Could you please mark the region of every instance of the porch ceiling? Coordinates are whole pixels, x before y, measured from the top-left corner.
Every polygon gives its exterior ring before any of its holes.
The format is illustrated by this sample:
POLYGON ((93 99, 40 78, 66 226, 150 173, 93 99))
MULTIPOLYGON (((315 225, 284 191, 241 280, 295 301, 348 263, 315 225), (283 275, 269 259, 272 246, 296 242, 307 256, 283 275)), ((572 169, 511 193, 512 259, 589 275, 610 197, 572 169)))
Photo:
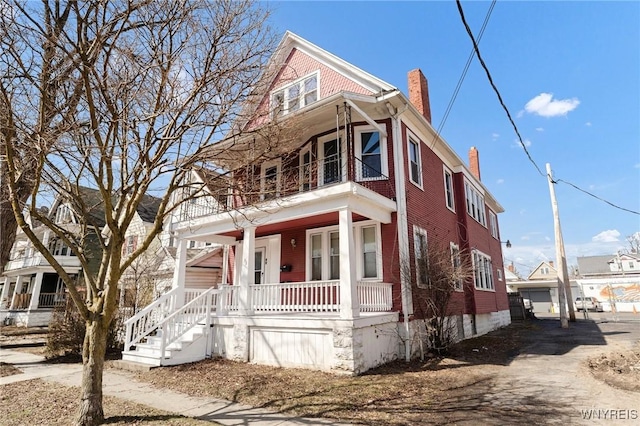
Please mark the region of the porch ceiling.
POLYGON ((396 202, 353 182, 346 182, 340 184, 290 196, 235 211, 198 218, 190 221, 176 224, 173 229, 179 237, 191 240, 213 241, 214 236, 228 235, 240 229, 248 227, 264 227, 316 216, 321 216, 344 209, 350 209, 354 215, 357 215, 384 223, 391 223, 391 213, 396 212, 396 202))

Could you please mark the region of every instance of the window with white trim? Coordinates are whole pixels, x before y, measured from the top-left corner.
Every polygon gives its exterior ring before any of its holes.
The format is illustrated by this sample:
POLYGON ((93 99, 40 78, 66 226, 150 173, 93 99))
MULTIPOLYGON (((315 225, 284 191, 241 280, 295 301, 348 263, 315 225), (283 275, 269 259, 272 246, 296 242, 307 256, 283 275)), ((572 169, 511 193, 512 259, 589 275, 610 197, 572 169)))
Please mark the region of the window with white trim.
POLYGON ((497 217, 495 213, 493 211, 489 210, 489 215, 490 231, 492 236, 497 239, 499 238, 498 234, 497 217))
POLYGON ((429 284, 429 268, 428 255, 427 234, 426 230, 416 226, 414 226, 414 253, 416 268, 416 284, 418 288, 427 288, 429 284))
POLYGON ((318 156, 321 161, 318 168, 318 186, 331 184, 343 181, 346 176, 346 165, 344 162, 344 157, 342 151, 343 146, 340 139, 335 139, 335 133, 318 139, 318 156))
POLYGON ((56 211, 55 224, 71 223, 73 221, 73 217, 72 212, 69 206, 63 203, 61 203, 58 207, 56 211))
POLYGON ((272 93, 272 106, 274 116, 280 116, 297 111, 299 109, 309 105, 319 99, 319 72, 314 72, 284 87, 278 89, 272 93))
POLYGON ((420 144, 411 137, 409 137, 407 142, 409 175, 411 181, 422 189, 422 174, 421 165, 420 144))
POLYGON ((492 291, 495 290, 493 278, 491 258, 485 254, 475 249, 472 254, 474 281, 475 288, 481 290, 488 290, 492 291))
MULTIPOLYGON (((311 281, 340 279, 340 237, 337 225, 307 231, 307 280, 311 281)), ((356 270, 356 279, 361 280, 382 280, 380 225, 373 221, 363 221, 354 224, 353 233, 355 246, 354 263, 356 270)))
POLYGON ((444 167, 444 181, 445 197, 446 207, 455 212, 455 207, 453 187, 453 177, 452 173, 448 168, 444 167))
POLYGON ((463 291, 462 266, 460 251, 459 246, 451 241, 450 245, 451 255, 454 277, 454 290, 459 292, 463 291))
POLYGON ((386 150, 386 138, 377 130, 372 126, 360 126, 356 128, 355 137, 355 155, 358 161, 356 168, 356 174, 357 180, 375 180, 388 178, 388 170, 386 150))
POLYGON ((311 152, 310 147, 307 147, 301 151, 299 157, 299 173, 300 191, 307 191, 311 189, 312 181, 312 173, 311 152))
POLYGON ((129 255, 133 253, 136 250, 137 246, 138 236, 134 235, 133 235, 126 237, 125 243, 123 249, 123 255, 129 255))
POLYGON ((261 169, 261 199, 266 200, 273 199, 279 196, 280 189, 281 161, 280 159, 277 160, 269 161, 262 164, 261 169))
POLYGON ((497 273, 497 277, 498 281, 502 281, 503 280, 503 276, 502 269, 498 268, 497 270, 496 268, 497 273))
POLYGON ((486 223, 485 208, 484 198, 477 189, 467 182, 465 180, 465 193, 467 210, 468 214, 481 224, 486 227, 486 223))

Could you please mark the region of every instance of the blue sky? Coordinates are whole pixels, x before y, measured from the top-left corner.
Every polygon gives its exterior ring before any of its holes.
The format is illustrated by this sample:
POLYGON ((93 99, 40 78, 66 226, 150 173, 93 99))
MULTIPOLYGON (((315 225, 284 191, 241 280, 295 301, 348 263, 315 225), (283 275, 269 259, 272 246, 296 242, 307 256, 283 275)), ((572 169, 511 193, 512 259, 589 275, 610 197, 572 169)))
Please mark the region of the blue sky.
MULTIPOLYGON (((533 159, 543 171, 550 162, 556 179, 563 179, 612 203, 634 211, 640 211, 640 2, 530 2, 498 1, 494 9, 480 44, 481 53, 533 159)), ((461 21, 454 1, 392 2, 313 2, 290 1, 269 3, 273 10, 271 22, 279 33, 289 30, 408 93, 406 72, 420 67, 429 81, 433 126, 439 127, 472 47, 461 21)), ((464 160, 471 145, 479 148, 482 180, 506 210, 499 218, 502 240, 509 239, 514 246, 503 251, 506 262, 513 261, 518 271, 525 275, 543 260, 555 260, 553 218, 547 181, 527 158, 478 61, 474 59, 441 134, 464 160)), ((569 266, 576 263, 576 256, 608 255, 628 246, 625 237, 640 231, 640 216, 614 208, 565 184, 557 184, 556 191, 569 266)), ((474 35, 479 32, 491 3, 487 1, 464 1, 462 5, 474 35)))

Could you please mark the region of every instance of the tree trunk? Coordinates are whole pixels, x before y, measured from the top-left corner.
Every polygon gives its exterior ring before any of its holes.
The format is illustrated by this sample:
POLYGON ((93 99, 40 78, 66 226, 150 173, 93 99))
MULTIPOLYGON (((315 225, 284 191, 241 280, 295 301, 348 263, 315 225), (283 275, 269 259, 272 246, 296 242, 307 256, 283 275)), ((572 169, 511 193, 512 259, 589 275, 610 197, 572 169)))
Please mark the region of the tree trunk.
POLYGON ((102 424, 104 420, 102 385, 108 326, 102 316, 97 319, 86 321, 86 331, 83 349, 83 372, 81 388, 81 398, 80 409, 77 421, 77 426, 92 426, 102 424))

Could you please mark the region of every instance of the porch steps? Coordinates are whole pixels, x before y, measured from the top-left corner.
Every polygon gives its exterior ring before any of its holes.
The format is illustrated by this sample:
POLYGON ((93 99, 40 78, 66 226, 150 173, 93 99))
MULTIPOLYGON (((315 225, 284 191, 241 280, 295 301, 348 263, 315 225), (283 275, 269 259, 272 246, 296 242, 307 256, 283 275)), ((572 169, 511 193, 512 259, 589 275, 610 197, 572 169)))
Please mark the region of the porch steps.
POLYGON ((199 361, 206 357, 207 338, 206 325, 199 324, 194 327, 177 341, 166 346, 164 352, 164 357, 161 356, 161 352, 162 338, 160 329, 156 336, 148 336, 145 342, 137 343, 134 349, 122 352, 122 360, 150 366, 173 365, 199 361))

